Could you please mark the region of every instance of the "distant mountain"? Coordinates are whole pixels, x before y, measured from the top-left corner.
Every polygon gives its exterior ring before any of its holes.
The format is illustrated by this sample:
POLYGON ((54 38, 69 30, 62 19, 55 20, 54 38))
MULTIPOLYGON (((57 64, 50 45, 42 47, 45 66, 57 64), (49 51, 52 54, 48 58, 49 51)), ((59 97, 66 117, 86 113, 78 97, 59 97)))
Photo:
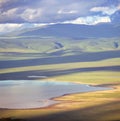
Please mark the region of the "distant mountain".
POLYGON ((111 14, 111 19, 112 23, 115 23, 120 25, 120 10, 118 11, 116 11, 112 16, 111 14))
POLYGON ((25 31, 23 32, 17 33, 17 35, 22 36, 48 36, 61 37, 76 38, 80 39, 78 38, 102 38, 100 37, 107 38, 116 37, 120 37, 120 26, 116 26, 113 24, 106 24, 90 25, 84 25, 68 24, 53 24, 55 25, 50 25, 43 28, 38 28, 30 30, 25 31))

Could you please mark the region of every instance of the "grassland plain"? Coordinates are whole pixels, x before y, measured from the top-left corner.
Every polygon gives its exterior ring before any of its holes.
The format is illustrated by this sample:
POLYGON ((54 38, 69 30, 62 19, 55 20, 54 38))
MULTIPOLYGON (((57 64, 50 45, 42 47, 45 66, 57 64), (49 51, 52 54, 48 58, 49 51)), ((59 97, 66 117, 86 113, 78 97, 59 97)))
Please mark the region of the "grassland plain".
MULTIPOLYGON (((104 86, 111 87, 114 89, 103 91, 91 92, 85 93, 81 93, 69 95, 61 96, 63 97, 54 98, 54 100, 59 100, 60 102, 59 104, 53 105, 45 108, 17 110, 1 109, 0 112, 0 116, 1 120, 6 120, 2 118, 14 118, 10 120, 21 119, 25 120, 48 121, 119 121, 120 119, 120 67, 120 62, 119 47, 115 48, 111 48, 111 46, 106 44, 106 46, 109 46, 107 50, 101 49, 96 53, 95 50, 90 52, 93 53, 99 54, 102 50, 102 52, 106 51, 108 55, 113 55, 105 58, 101 56, 96 60, 93 55, 90 56, 92 59, 88 59, 89 56, 82 56, 84 55, 83 51, 80 55, 76 54, 75 56, 68 56, 76 53, 71 53, 75 48, 73 47, 71 52, 61 55, 54 55, 48 59, 48 63, 43 65, 40 62, 42 58, 46 58, 51 56, 46 54, 43 56, 36 55, 37 57, 32 56, 27 53, 29 55, 25 59, 21 58, 24 54, 20 56, 13 57, 13 59, 11 54, 10 58, 4 59, 0 62, 3 63, 4 62, 3 66, 1 66, 0 75, 0 80, 14 79, 18 80, 25 79, 31 79, 55 81, 69 81, 71 82, 89 84, 95 86, 104 86), (79 55, 78 61, 69 61, 70 58, 63 58, 67 56, 71 57, 71 59, 79 55), (37 76, 44 76, 47 78, 29 78, 30 75, 37 76), (50 63, 50 58, 55 60, 55 56, 58 60, 54 63, 50 63), (26 63, 31 62, 32 58, 34 64, 31 65, 31 63, 27 65, 26 63), (114 54, 115 51, 118 51, 117 55, 114 54), (88 61, 80 61, 80 59, 86 60, 88 61), (22 63, 20 67, 16 65, 22 63), (67 59, 66 61, 62 61, 63 59, 67 59), (25 64, 24 63, 25 60, 27 60, 25 64), (61 56, 61 58, 58 57, 61 56), (10 66, 7 65, 10 64, 10 66)), ((91 47, 87 44, 86 47, 91 49, 91 47)), ((70 49, 70 45, 66 44, 70 49)), ((85 51, 89 50, 87 49, 83 50, 85 51)), ((69 51, 66 49, 67 53, 69 51)), ((81 47, 79 50, 80 51, 81 47)))
MULTIPOLYGON (((1 118, 6 117, 23 118, 32 120, 32 118, 38 120, 40 117, 40 120, 54 120, 54 116, 58 116, 58 121, 75 120, 98 120, 102 121, 111 120, 116 120, 120 119, 119 114, 120 110, 119 98, 120 100, 120 87, 119 89, 120 81, 120 72, 116 71, 111 71, 99 70, 101 71, 75 72, 69 74, 65 74, 56 76, 54 75, 46 78, 47 80, 64 81, 68 81, 80 83, 85 83, 93 85, 97 85, 114 87, 114 89, 113 90, 105 91, 93 92, 81 94, 77 94, 65 96, 58 98, 54 99, 61 101, 61 103, 56 105, 54 105, 44 109, 40 109, 22 110, 0 110, 1 118)), ((114 58, 116 59, 111 59, 94 62, 84 62, 74 63, 46 65, 37 66, 25 67, 12 68, 6 69, 2 69, 0 72, 1 74, 10 73, 21 72, 23 71, 24 73, 30 70, 34 71, 39 70, 48 70, 52 69, 57 71, 58 70, 68 70, 76 68, 96 67, 111 66, 119 66, 119 58, 114 58)))

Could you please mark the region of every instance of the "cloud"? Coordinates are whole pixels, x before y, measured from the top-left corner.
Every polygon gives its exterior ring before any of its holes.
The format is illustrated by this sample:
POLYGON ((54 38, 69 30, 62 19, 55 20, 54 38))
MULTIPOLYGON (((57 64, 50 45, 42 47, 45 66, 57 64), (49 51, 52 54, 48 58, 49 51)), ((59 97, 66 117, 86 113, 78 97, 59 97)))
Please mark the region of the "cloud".
POLYGON ((59 9, 58 14, 75 14, 79 12, 75 10, 68 11, 62 10, 60 10, 59 9))
POLYGON ((120 0, 0 0, 0 32, 9 32, 19 30, 21 30, 25 28, 31 28, 43 26, 43 22, 44 23, 46 23, 44 25, 48 25, 52 23, 54 24, 57 23, 64 23, 81 24, 94 25, 100 23, 108 23, 114 20, 116 22, 117 22, 119 17, 119 14, 115 14, 116 13, 120 10, 120 0), (116 15, 114 16, 113 16, 114 14, 116 15), (118 16, 118 17, 114 17, 117 16, 118 16), (118 19, 113 19, 116 18, 118 19))
POLYGON ((115 7, 111 6, 113 7, 94 7, 90 9, 90 11, 95 12, 100 12, 104 15, 107 15, 105 14, 110 15, 111 15, 115 13, 116 11, 120 10, 120 6, 115 7))
POLYGON ((21 14, 21 18, 25 20, 25 21, 32 22, 36 21, 36 18, 38 21, 38 18, 39 20, 42 15, 42 10, 40 9, 27 9, 21 14))
POLYGON ((10 32, 16 30, 17 28, 21 28, 22 26, 22 24, 0 24, 0 32, 2 33, 6 32, 10 32))
POLYGON ((17 8, 12 8, 14 9, 11 9, 7 11, 1 13, 1 17, 5 17, 3 16, 8 17, 14 17, 14 14, 15 16, 17 12, 17 8))
POLYGON ((0 32, 1 34, 11 32, 18 30, 22 30, 26 28, 30 28, 41 27, 47 26, 47 24, 36 24, 38 23, 30 24, 29 23, 19 24, 8 23, 6 24, 0 24, 0 32))
POLYGON ((93 25, 95 25, 99 23, 106 23, 111 22, 110 18, 107 16, 102 16, 104 17, 98 16, 89 16, 85 17, 80 17, 74 20, 68 21, 63 22, 63 23, 67 23, 78 24, 93 25))
POLYGON ((92 1, 88 0, 34 0, 36 1, 30 0, 1 0, 0 3, 0 16, 2 16, 2 18, 0 18, 0 22, 3 23, 9 22, 12 23, 34 22, 41 23, 46 22, 61 22, 67 20, 74 19, 81 16, 89 16, 87 15, 91 12, 89 10, 94 7, 104 3, 104 1, 108 1, 106 0, 99 0, 101 1, 96 0, 92 1), (12 16, 9 15, 13 14, 12 15, 12 16), (16 11, 13 11, 14 10, 16 11))

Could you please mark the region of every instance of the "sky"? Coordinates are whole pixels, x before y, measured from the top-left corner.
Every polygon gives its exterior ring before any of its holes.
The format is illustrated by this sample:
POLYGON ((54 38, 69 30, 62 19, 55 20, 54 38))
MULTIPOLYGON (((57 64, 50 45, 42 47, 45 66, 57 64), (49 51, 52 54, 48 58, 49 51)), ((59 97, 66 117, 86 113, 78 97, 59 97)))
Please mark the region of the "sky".
POLYGON ((0 33, 9 32, 17 30, 19 30, 27 28, 41 27, 47 25, 59 23, 63 23, 65 24, 67 23, 76 24, 95 25, 101 23, 118 23, 119 20, 120 22, 120 0, 0 0, 0 33))

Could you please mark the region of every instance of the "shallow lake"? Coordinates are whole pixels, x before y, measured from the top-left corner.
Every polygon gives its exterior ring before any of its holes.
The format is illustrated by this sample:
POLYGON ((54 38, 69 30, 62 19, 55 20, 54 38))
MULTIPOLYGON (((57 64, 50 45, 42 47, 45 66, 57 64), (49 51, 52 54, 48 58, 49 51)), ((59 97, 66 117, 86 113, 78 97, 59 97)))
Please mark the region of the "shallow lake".
POLYGON ((79 93, 94 91, 103 90, 107 90, 111 88, 101 87, 96 87, 83 84, 74 83, 66 82, 45 81, 25 80, 18 80, 20 81, 12 80, 8 80, 6 81, 0 81, 0 108, 17 109, 37 108, 47 107, 47 106, 60 102, 52 100, 52 98, 58 97, 66 94, 79 93))

